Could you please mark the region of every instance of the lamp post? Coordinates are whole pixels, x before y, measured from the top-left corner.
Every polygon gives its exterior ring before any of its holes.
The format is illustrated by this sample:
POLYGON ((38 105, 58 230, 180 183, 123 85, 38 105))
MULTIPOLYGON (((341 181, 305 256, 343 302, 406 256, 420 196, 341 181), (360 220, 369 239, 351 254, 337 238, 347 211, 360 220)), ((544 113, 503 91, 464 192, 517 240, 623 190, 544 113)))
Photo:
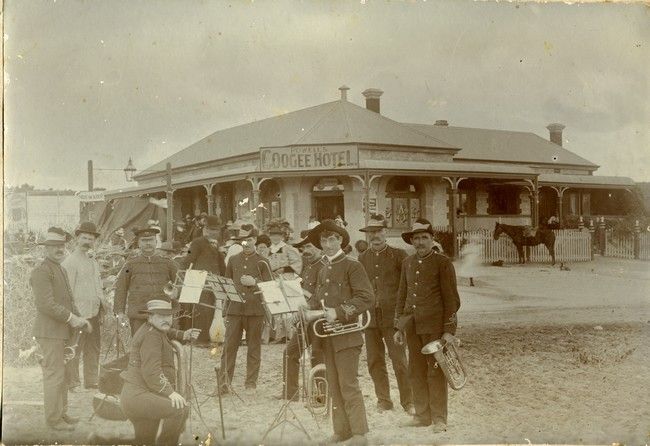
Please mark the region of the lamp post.
POLYGON ((94 191, 94 171, 123 171, 127 182, 133 182, 133 176, 136 170, 130 157, 125 168, 121 169, 113 169, 93 168, 93 160, 88 160, 87 164, 88 178, 88 191, 94 191))

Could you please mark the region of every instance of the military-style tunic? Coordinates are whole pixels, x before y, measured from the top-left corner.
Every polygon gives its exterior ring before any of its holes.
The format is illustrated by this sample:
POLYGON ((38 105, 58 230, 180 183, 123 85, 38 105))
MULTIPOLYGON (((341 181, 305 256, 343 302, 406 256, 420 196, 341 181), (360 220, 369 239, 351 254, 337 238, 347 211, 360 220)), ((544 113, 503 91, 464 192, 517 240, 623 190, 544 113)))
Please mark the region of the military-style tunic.
POLYGON ((417 254, 413 254, 405 259, 403 263, 395 313, 395 324, 397 328, 401 316, 413 315, 417 334, 431 333, 440 335, 444 332, 455 334, 457 323, 456 314, 460 306, 460 300, 457 289, 455 270, 451 261, 446 256, 432 252, 424 258, 419 258, 417 254))
POLYGON ((262 304, 262 296, 254 293, 259 289, 257 286, 245 286, 241 284, 241 277, 244 275, 249 275, 253 277, 258 281, 268 281, 272 279, 267 268, 263 263, 270 266, 267 260, 255 252, 251 255, 247 255, 242 252, 229 259, 226 269, 225 277, 233 279, 236 289, 244 300, 244 303, 234 302, 229 302, 225 309, 225 315, 263 316, 265 313, 262 304))
POLYGON ((379 309, 381 313, 381 320, 377 321, 375 317, 372 317, 370 327, 374 327, 378 325, 384 327, 393 327, 396 301, 400 280, 402 262, 408 256, 404 250, 386 245, 381 251, 376 251, 372 249, 368 249, 359 256, 359 261, 364 267, 373 286, 375 297, 375 308, 379 309))
POLYGON ((304 264, 302 272, 300 275, 302 279, 301 285, 305 293, 307 302, 311 310, 321 309, 321 305, 314 295, 315 294, 318 282, 318 276, 324 265, 322 258, 320 258, 308 264, 304 264))
POLYGON ((175 281, 178 266, 172 260, 163 258, 157 255, 149 256, 139 255, 127 261, 118 276, 116 283, 115 300, 114 309, 115 313, 124 313, 128 302, 128 318, 133 319, 147 319, 139 311, 146 309, 147 302, 152 299, 166 299, 163 290, 169 281, 175 281))

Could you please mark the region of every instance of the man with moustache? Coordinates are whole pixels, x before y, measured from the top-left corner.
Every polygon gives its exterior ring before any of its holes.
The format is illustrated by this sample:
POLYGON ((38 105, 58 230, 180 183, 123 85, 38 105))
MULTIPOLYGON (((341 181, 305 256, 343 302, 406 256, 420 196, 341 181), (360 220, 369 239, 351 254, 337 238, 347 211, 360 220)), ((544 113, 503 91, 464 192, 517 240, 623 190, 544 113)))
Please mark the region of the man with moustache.
POLYGON ((368 235, 370 248, 359 255, 359 261, 364 267, 372 284, 375 295, 375 305, 371 311, 371 321, 369 326, 365 331, 365 340, 368 369, 374 384, 377 400, 377 406, 380 411, 392 410, 393 404, 390 394, 390 388, 385 356, 386 349, 391 360, 398 386, 401 406, 408 413, 413 413, 413 398, 408 376, 408 367, 405 346, 393 343, 395 307, 401 271, 402 262, 407 256, 406 251, 387 245, 386 240, 386 221, 382 215, 373 215, 369 221, 368 225, 360 230, 368 235))
POLYGON ((245 388, 249 391, 255 391, 259 374, 261 359, 261 345, 265 314, 258 288, 256 284, 261 281, 273 280, 270 273, 270 267, 268 260, 259 255, 256 251, 257 229, 251 224, 243 224, 235 238, 241 243, 242 252, 231 257, 226 267, 225 276, 232 279, 239 294, 245 302, 239 302, 227 301, 224 310, 226 328, 219 372, 221 387, 218 392, 224 394, 229 392, 234 373, 237 354, 244 330, 246 331, 247 351, 247 371, 245 381, 245 388))
MULTIPOLYGON (((193 240, 189 247, 188 253, 182 264, 183 269, 191 268, 197 270, 204 270, 217 275, 223 276, 226 268, 223 256, 219 249, 220 218, 213 215, 205 218, 206 223, 203 229, 203 235, 193 240)), ((202 331, 197 341, 197 346, 210 347, 209 330, 214 317, 215 309, 197 304, 192 311, 191 304, 181 304, 181 310, 191 316, 183 319, 183 328, 195 327, 202 331), (190 318, 193 313, 194 321, 190 318)), ((215 296, 210 290, 203 290, 198 302, 215 307, 215 296)))
MULTIPOLYGON (((296 329, 285 347, 283 358, 283 382, 286 387, 277 397, 277 399, 289 399, 293 401, 298 401, 300 396, 298 392, 299 388, 299 374, 300 358, 303 353, 303 348, 307 348, 310 343, 312 347, 311 358, 311 366, 313 367, 324 362, 322 349, 321 340, 313 334, 310 323, 304 328, 308 345, 302 346, 300 339, 301 333, 296 329)), ((321 309, 321 305, 314 297, 319 273, 324 264, 322 260, 322 252, 309 241, 309 231, 301 231, 301 240, 292 246, 302 254, 302 272, 300 276, 302 280, 301 284, 307 303, 307 309, 314 310, 321 309)), ((294 325, 298 322, 299 315, 297 313, 292 321, 294 325)))
POLYGON ((447 382, 443 372, 437 365, 433 355, 425 355, 421 353, 422 347, 430 342, 441 338, 448 342, 455 342, 454 336, 457 326, 457 314, 460 304, 454 267, 450 259, 434 251, 434 234, 429 220, 419 218, 414 223, 411 230, 402 234, 403 241, 414 246, 416 253, 406 258, 403 262, 395 312, 395 327, 398 331, 394 335, 395 343, 402 344, 405 336, 409 352, 409 369, 414 399, 415 417, 403 426, 428 426, 432 424, 433 434, 446 431, 447 415, 447 382))
MULTIPOLYGON (((350 239, 347 231, 332 220, 326 220, 309 232, 309 241, 324 254, 324 265, 319 272, 315 298, 316 302, 324 301, 324 309, 318 317, 323 317, 329 322, 351 323, 357 321, 359 316, 374 307, 374 297, 371 284, 363 267, 359 262, 346 256, 343 250, 349 243, 350 239)), ((359 358, 363 344, 363 337, 360 331, 323 338, 323 346, 329 391, 332 402, 332 418, 334 434, 330 442, 346 441, 348 445, 367 445, 366 435, 368 428, 364 400, 359 386, 358 377, 359 358)))
POLYGON ((128 301, 128 318, 133 335, 146 320, 140 311, 146 308, 146 303, 155 296, 159 296, 169 281, 175 282, 178 266, 170 259, 165 259, 156 254, 156 236, 160 231, 155 228, 134 229, 140 251, 138 255, 126 261, 116 280, 116 288, 114 300, 114 310, 123 325, 126 319, 125 313, 128 301))
POLYGON ((134 335, 130 344, 128 369, 121 373, 124 383, 120 397, 120 402, 124 412, 135 428, 135 444, 154 445, 152 444, 176 445, 183 429, 188 412, 188 401, 177 391, 179 383, 176 382, 175 354, 170 339, 181 341, 189 341, 197 338, 201 330, 196 329, 183 331, 172 328, 172 304, 168 301, 159 299, 161 292, 156 298, 148 301, 145 309, 140 311, 147 318, 134 335), (156 438, 161 420, 163 422, 160 435, 156 438))
POLYGON ((40 346, 43 354, 41 365, 43 374, 44 413, 47 426, 55 431, 70 431, 80 419, 67 415, 68 401, 68 386, 64 356, 66 344, 70 341, 73 332, 84 331, 90 332, 93 328, 88 321, 79 315, 74 303, 73 293, 68 280, 67 274, 61 264, 65 257, 65 245, 73 237, 59 227, 49 227, 45 240, 38 244, 45 247, 46 259, 32 271, 30 279, 36 310, 33 334, 40 346))
POLYGON ((103 288, 98 261, 88 255, 93 248, 99 234, 94 223, 90 222, 82 222, 75 232, 77 243, 75 250, 61 263, 67 273, 73 293, 74 302, 79 314, 91 324, 92 332, 82 334, 79 339, 76 356, 67 364, 71 389, 80 385, 79 366, 79 359, 83 356, 83 369, 84 385, 86 389, 97 388, 99 377, 99 361, 101 341, 100 326, 100 311, 104 301, 103 288))

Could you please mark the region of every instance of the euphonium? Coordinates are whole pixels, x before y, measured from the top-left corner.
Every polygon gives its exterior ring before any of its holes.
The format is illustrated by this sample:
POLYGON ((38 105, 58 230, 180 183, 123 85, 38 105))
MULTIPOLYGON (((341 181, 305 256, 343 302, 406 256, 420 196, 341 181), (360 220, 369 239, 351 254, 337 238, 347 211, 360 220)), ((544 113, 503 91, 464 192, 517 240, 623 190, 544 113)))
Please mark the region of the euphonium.
POLYGON ((361 331, 368 327, 370 323, 370 312, 366 311, 365 313, 360 314, 355 322, 347 323, 343 323, 337 320, 331 323, 329 322, 323 317, 316 320, 313 325, 313 330, 316 336, 323 338, 327 337, 340 335, 354 332, 361 331))
POLYGON ((436 361, 436 367, 440 367, 445 376, 447 381, 452 389, 457 390, 461 389, 465 384, 467 380, 467 375, 456 346, 457 342, 449 342, 443 339, 439 339, 428 343, 421 350, 421 354, 433 354, 436 361))
POLYGON ((309 373, 307 387, 307 400, 305 404, 312 414, 326 416, 329 412, 330 406, 328 382, 325 376, 325 364, 320 363, 311 368, 309 373))

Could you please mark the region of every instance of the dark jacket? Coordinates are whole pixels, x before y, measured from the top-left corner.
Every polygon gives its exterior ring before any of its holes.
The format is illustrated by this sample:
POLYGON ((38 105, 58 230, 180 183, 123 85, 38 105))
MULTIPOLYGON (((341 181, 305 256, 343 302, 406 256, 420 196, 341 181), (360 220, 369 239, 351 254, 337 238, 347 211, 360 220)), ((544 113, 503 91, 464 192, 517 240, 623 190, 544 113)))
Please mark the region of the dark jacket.
POLYGON ((407 257, 403 263, 395 313, 395 328, 402 328, 403 322, 411 316, 415 324, 416 334, 434 334, 439 337, 445 332, 455 334, 457 323, 457 318, 456 314, 460 306, 460 301, 457 287, 455 270, 450 259, 443 255, 433 252, 421 259, 416 253, 407 257))
POLYGON ((229 301, 224 310, 224 315, 264 316, 265 312, 262 303, 262 297, 257 286, 245 286, 241 284, 241 277, 244 275, 249 275, 253 277, 258 281, 268 281, 272 280, 270 273, 270 266, 268 260, 256 253, 250 255, 246 255, 242 252, 230 258, 226 270, 225 276, 232 279, 238 292, 245 302, 243 303, 229 301), (263 265, 264 262, 267 266, 263 265))
POLYGON ((309 307, 313 310, 321 309, 321 305, 314 295, 316 291, 319 273, 324 265, 322 258, 319 258, 318 260, 308 263, 303 262, 303 269, 301 275, 302 280, 301 285, 304 290, 309 293, 310 296, 306 295, 305 297, 309 307))
POLYGON ((148 257, 139 255, 127 261, 118 275, 116 285, 114 309, 115 313, 124 313, 128 302, 128 317, 134 319, 146 319, 139 311, 144 310, 148 301, 152 299, 170 300, 163 294, 163 290, 169 281, 175 282, 178 266, 171 260, 155 255, 148 257))
POLYGON ((182 266, 186 270, 191 263, 192 269, 199 270, 204 270, 219 275, 224 275, 225 271, 225 264, 223 255, 216 247, 212 245, 207 237, 203 236, 195 239, 190 243, 188 254, 183 260, 182 266))
MULTIPOLYGON (((369 279, 362 265, 357 261, 348 257, 343 252, 329 262, 325 257, 324 264, 319 273, 316 295, 317 302, 324 301, 325 307, 335 309, 339 321, 346 323, 355 321, 360 314, 374 307, 374 296, 369 279)), ((336 352, 352 347, 363 346, 362 332, 358 331, 351 333, 329 337, 336 352)))
POLYGON ((370 327, 392 327, 394 322, 396 300, 401 273, 402 262, 408 256, 404 250, 392 247, 387 245, 384 249, 379 252, 369 249, 363 252, 359 257, 359 262, 363 265, 373 287, 375 298, 375 310, 371 320, 370 327), (381 320, 377 321, 376 314, 380 314, 381 320))
POLYGON ((168 397, 176 388, 176 374, 174 349, 169 339, 182 340, 184 332, 179 330, 172 329, 167 333, 158 330, 148 323, 144 323, 134 335, 130 345, 128 368, 120 375, 124 380, 148 391, 168 397))
POLYGON ((69 339, 71 328, 67 322, 70 317, 71 313, 79 314, 74 305, 73 297, 67 274, 61 265, 47 258, 31 272, 30 280, 36 311, 36 317, 33 329, 33 336, 37 338, 64 339, 69 339))

